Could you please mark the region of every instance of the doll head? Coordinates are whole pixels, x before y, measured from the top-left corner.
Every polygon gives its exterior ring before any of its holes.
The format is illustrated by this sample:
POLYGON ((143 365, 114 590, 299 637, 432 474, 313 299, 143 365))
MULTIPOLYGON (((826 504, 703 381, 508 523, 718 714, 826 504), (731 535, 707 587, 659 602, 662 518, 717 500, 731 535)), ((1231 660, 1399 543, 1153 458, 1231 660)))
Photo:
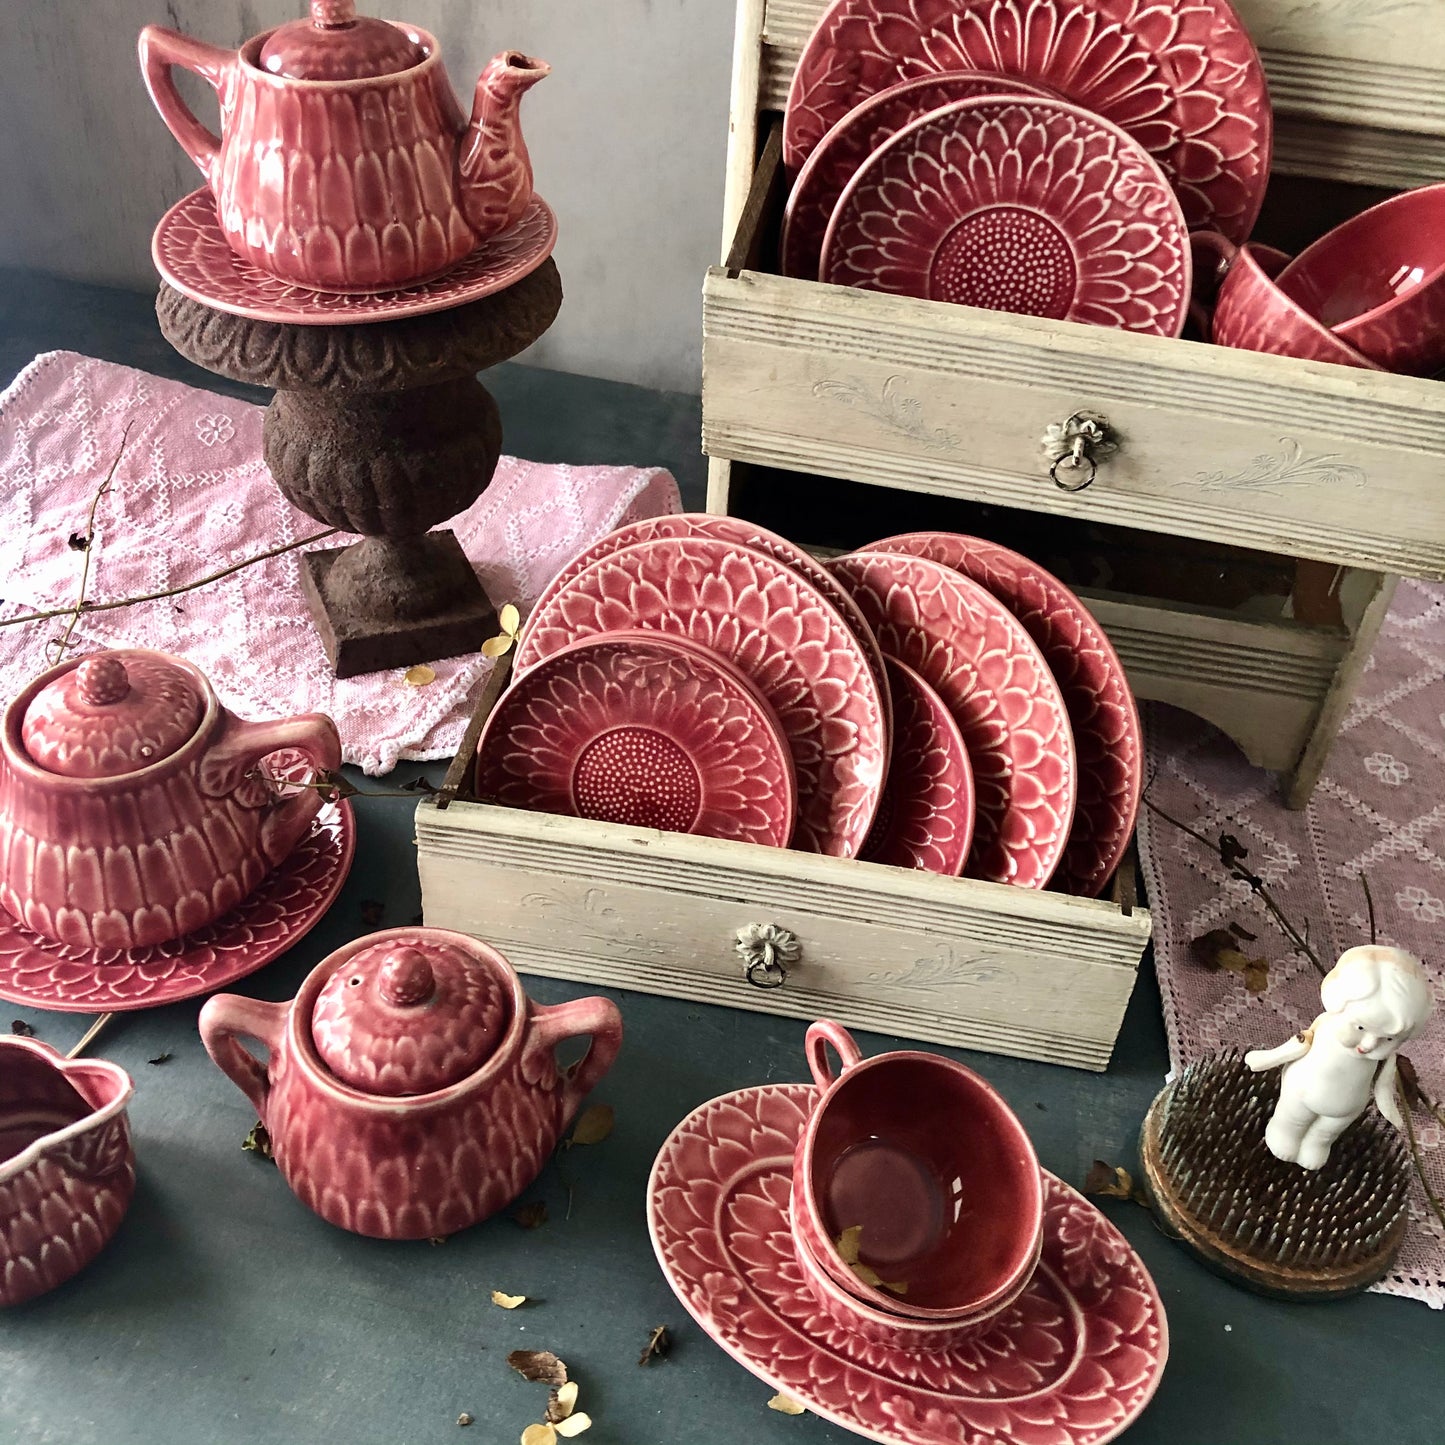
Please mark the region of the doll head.
POLYGON ((1384 1060, 1423 1029, 1433 1009, 1433 995, 1420 960, 1404 950, 1380 945, 1366 945, 1347 950, 1322 982, 1321 996, 1326 1012, 1316 1027, 1326 1029, 1338 1044, 1372 1060, 1384 1060))

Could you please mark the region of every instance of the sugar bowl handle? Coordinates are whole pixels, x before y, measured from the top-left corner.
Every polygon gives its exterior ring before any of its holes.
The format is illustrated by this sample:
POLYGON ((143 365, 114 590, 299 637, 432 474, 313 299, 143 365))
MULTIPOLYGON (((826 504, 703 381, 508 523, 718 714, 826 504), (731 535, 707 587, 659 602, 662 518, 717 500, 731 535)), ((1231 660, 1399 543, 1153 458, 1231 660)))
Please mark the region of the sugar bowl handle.
POLYGON ((258 1001, 236 995, 220 994, 209 999, 199 1014, 199 1029, 203 1044, 210 1057, 250 1100, 263 1122, 270 1088, 269 1070, 237 1040, 249 1037, 263 1045, 274 1060, 282 1046, 289 1004, 258 1001))
POLYGON ((846 1071, 861 1062, 861 1051, 847 1030, 840 1024, 831 1020, 818 1020, 809 1026, 805 1039, 805 1053, 815 1084, 821 1089, 827 1089, 846 1071), (836 1076, 832 1071, 827 1057, 827 1048, 830 1044, 836 1052, 841 1066, 836 1076))
POLYGON ((564 1077, 560 1127, 565 1128, 576 1114, 586 1096, 603 1078, 614 1062, 620 1049, 623 1029, 621 1015, 615 1004, 603 997, 589 997, 553 1006, 533 1005, 531 1031, 525 1048, 530 1059, 550 1058, 556 1046, 569 1039, 590 1035, 591 1041, 586 1054, 564 1077))
POLYGON ((237 54, 156 25, 148 25, 141 31, 138 44, 139 59, 146 87, 165 124, 214 190, 221 142, 193 113, 176 88, 170 69, 178 65, 202 77, 219 95, 237 63, 237 54))

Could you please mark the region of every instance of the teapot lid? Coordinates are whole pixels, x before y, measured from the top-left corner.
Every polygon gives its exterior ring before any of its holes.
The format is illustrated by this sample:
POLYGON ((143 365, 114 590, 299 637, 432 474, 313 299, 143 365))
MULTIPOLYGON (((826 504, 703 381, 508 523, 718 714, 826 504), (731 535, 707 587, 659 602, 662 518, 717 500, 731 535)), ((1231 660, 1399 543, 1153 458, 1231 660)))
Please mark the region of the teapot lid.
POLYGON ((291 21, 273 31, 262 46, 258 60, 261 69, 283 78, 320 81, 368 78, 392 74, 411 68, 426 58, 427 50, 413 34, 387 21, 355 14, 354 0, 310 0, 310 18, 291 21))
POLYGON ((508 1023, 509 993, 493 972, 456 945, 432 940, 419 930, 409 935, 392 935, 356 953, 332 975, 318 995, 311 1021, 313 1042, 323 1061, 342 1082, 364 1092, 393 1096, 424 1094, 453 1084, 479 1068, 496 1049, 508 1023))
POLYGON ((173 660, 155 652, 120 650, 95 654, 47 682, 29 703, 21 724, 21 739, 26 755, 38 766, 53 774, 81 778, 117 777, 150 766, 174 753, 195 735, 205 713, 206 700, 193 674, 173 660))

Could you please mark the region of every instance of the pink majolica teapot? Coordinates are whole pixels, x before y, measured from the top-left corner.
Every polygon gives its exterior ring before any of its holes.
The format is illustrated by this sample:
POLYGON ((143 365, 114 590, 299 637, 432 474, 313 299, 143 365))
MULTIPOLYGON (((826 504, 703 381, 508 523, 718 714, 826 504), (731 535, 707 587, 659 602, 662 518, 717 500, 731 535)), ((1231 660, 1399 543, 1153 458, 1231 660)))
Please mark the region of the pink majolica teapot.
POLYGON ((545 63, 509 50, 494 57, 478 79, 470 121, 463 115, 444 70, 435 37, 417 27, 356 15, 353 0, 311 0, 310 17, 261 33, 233 52, 154 25, 141 31, 138 50, 145 83, 164 121, 200 169, 215 196, 220 226, 237 254, 269 273, 313 290, 359 292, 404 287, 455 265, 486 239, 520 220, 532 198, 532 170, 517 116, 522 94, 550 71, 545 63), (182 100, 170 72, 177 65, 196 72, 217 91, 222 136, 213 135, 182 100))
POLYGON ((153 946, 204 927, 237 905, 294 849, 323 802, 316 788, 283 798, 260 774, 261 760, 274 753, 297 749, 317 771, 333 771, 342 763, 339 737, 332 721, 320 713, 267 722, 244 722, 221 705, 205 676, 189 662, 150 650, 126 649, 68 661, 33 680, 6 709, 0 741, 0 905, 33 931, 71 946, 108 952, 153 946))
POLYGON ((290 1003, 270 1003, 222 993, 209 1000, 200 1012, 200 1033, 209 1054, 248 1097, 268 1131, 276 1163, 300 1200, 331 1223, 367 1236, 395 1239, 436 1238, 469 1227, 507 1206, 535 1179, 587 1094, 610 1068, 620 1047, 623 1022, 614 1003, 598 996, 545 1007, 529 1000, 515 971, 497 950, 465 935, 424 926, 388 930, 358 939, 321 961, 290 1003), (571 1069, 558 1069, 556 1046, 584 1034, 592 1038, 586 1055, 571 1069), (264 1065, 241 1045, 241 1037, 262 1043, 270 1057, 264 1065))

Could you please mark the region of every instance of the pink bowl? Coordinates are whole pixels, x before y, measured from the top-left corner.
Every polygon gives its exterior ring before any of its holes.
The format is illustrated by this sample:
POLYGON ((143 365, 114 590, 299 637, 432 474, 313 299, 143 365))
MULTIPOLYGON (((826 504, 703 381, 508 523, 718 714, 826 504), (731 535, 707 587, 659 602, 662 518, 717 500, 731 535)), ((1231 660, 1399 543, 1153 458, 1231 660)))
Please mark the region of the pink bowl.
POLYGON ((1278 286, 1274 278, 1284 270, 1288 259, 1281 252, 1251 244, 1240 247, 1227 261, 1227 269, 1215 306, 1212 325, 1212 340, 1219 345, 1379 371, 1380 365, 1359 353, 1278 286))
POLYGON ((1279 288, 1345 342, 1387 370, 1426 375, 1445 365, 1445 183, 1401 193, 1345 222, 1303 251, 1278 277, 1279 288))
POLYGON ((814 1081, 825 1091, 802 1133, 794 1158, 791 1219, 796 1246, 814 1258, 847 1295, 887 1315, 937 1327, 975 1325, 1020 1294, 1037 1266, 1042 1242, 1042 1183, 1036 1154, 1023 1126, 997 1093, 973 1071, 939 1055, 905 1050, 864 1060, 848 1032, 832 1021, 818 1021, 807 1030, 806 1050, 814 1081), (857 1227, 857 1258, 891 1288, 866 1283, 841 1256, 836 1240, 857 1227), (824 1052, 830 1043, 844 1066, 835 1079, 824 1052))

